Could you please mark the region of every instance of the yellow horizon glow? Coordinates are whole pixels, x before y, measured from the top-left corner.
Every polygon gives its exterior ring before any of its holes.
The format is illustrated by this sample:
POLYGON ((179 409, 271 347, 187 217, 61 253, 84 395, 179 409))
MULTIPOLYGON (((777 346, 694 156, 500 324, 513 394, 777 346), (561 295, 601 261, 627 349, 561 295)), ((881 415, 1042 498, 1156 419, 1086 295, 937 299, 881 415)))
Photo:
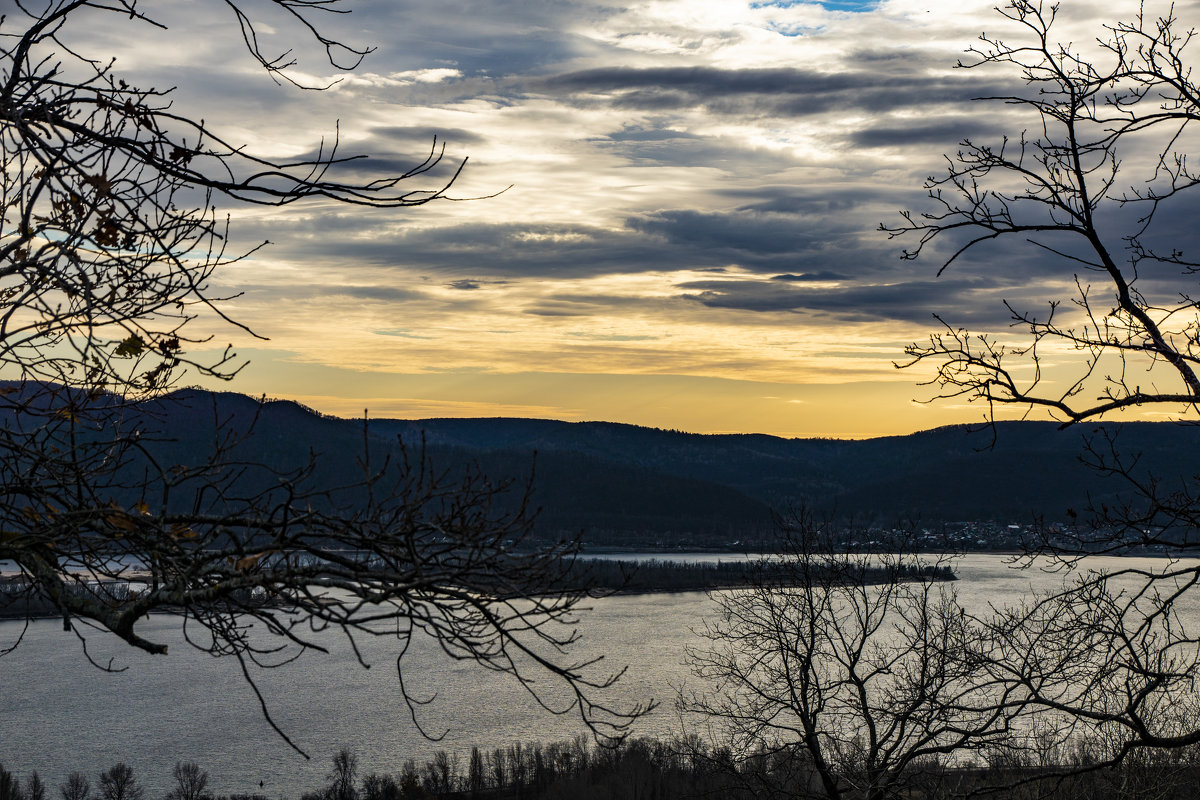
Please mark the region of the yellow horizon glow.
MULTIPOLYGON (((603 421, 704 434, 765 434, 789 438, 826 438, 855 439, 905 435, 948 425, 985 423, 986 407, 961 400, 933 400, 932 388, 919 386, 907 372, 908 380, 814 383, 750 381, 687 375, 529 372, 509 373, 463 370, 407 374, 374 372, 299 361, 280 351, 248 350, 251 366, 231 382, 202 382, 206 388, 299 402, 320 412, 346 418, 394 418, 405 419, 507 417, 554 419, 570 422, 603 421)), ((1112 421, 1178 419, 1178 409, 1138 409, 1108 418, 1112 421)), ((1045 415, 1027 415, 1024 408, 999 408, 997 419, 1050 419, 1045 415)))

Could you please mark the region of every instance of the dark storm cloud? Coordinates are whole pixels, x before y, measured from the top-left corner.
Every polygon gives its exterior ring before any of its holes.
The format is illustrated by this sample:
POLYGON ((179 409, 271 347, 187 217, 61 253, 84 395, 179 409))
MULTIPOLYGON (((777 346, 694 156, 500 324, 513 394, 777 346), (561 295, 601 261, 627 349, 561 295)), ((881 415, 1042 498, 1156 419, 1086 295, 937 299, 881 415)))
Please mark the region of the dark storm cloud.
POLYGON ((832 216, 803 216, 742 211, 702 212, 687 210, 667 210, 632 218, 625 222, 629 228, 664 240, 663 252, 687 253, 695 265, 702 265, 705 260, 722 262, 755 272, 773 274, 833 271, 860 274, 879 271, 881 263, 893 261, 897 251, 885 239, 868 235, 873 222, 851 214, 832 216))
POLYGON ((846 52, 842 59, 847 64, 866 65, 873 69, 886 69, 892 73, 899 72, 921 73, 930 70, 942 70, 947 64, 947 52, 938 49, 892 48, 875 46, 868 48, 857 48, 846 52))
POLYGON ((656 110, 702 107, 719 113, 755 116, 766 114, 798 117, 852 109, 880 113, 911 107, 925 107, 946 103, 963 104, 975 97, 1012 94, 1013 85, 987 82, 968 73, 945 76, 882 74, 876 71, 820 72, 795 68, 724 69, 713 67, 657 67, 653 68, 607 67, 567 73, 542 80, 541 87, 575 96, 578 102, 589 103, 589 95, 608 94, 610 103, 623 108, 656 110))
MULTIPOLYGON (((310 237, 291 237, 272 253, 307 255, 341 265, 397 266, 427 274, 456 275, 469 271, 475 278, 578 277, 664 269, 688 268, 695 262, 697 253, 663 246, 661 241, 629 231, 607 229, 594 226, 559 224, 535 225, 516 223, 471 223, 442 228, 382 231, 366 237, 340 238, 323 236, 315 230, 310 237)), ((701 254, 699 266, 719 266, 723 264, 714 256, 701 254)))
POLYGON ((443 63, 451 63, 467 74, 520 74, 569 60, 592 48, 591 42, 575 35, 546 27, 547 19, 530 19, 530 15, 517 12, 514 5, 514 16, 506 18, 498 8, 489 8, 489 15, 479 15, 465 8, 458 19, 449 18, 441 9, 430 14, 434 19, 423 18, 421 26, 391 38, 381 49, 409 70, 430 67, 429 54, 432 50, 443 63), (443 36, 429 35, 430 28, 444 28, 443 36), (497 40, 502 40, 504 50, 497 52, 497 40))
MULTIPOLYGON (((857 204, 851 196, 837 197, 828 197, 819 199, 808 197, 786 196, 768 198, 739 207, 739 211, 755 211, 794 214, 821 212, 827 213, 831 212, 846 211, 854 208, 857 204)), ((867 192, 856 192, 855 194, 865 200, 867 196, 867 192)))
POLYGON ((764 312, 814 312, 829 313, 848 320, 864 321, 883 318, 912 322, 929 322, 935 313, 954 308, 954 323, 1002 322, 1007 316, 991 282, 958 280, 912 281, 902 283, 852 286, 819 289, 789 286, 766 282, 729 280, 725 281, 697 281, 680 284, 679 289, 692 290, 681 297, 709 307, 764 312))
POLYGON ((296 300, 316 299, 333 296, 342 296, 374 301, 390 302, 395 301, 407 301, 424 299, 429 296, 418 290, 385 286, 359 285, 332 285, 325 283, 297 283, 283 284, 253 284, 239 283, 236 288, 240 294, 251 297, 296 300))
POLYGON ((644 88, 680 91, 692 95, 723 95, 817 93, 843 92, 884 85, 889 79, 866 73, 822 73, 794 68, 724 69, 713 67, 655 67, 651 68, 605 67, 569 73, 547 79, 546 85, 565 88, 571 91, 594 92, 644 88))
POLYGON ((912 190, 886 187, 870 187, 838 188, 834 187, 804 188, 789 185, 781 186, 769 184, 757 187, 722 191, 722 195, 743 203, 736 210, 799 215, 820 216, 831 214, 840 214, 870 203, 887 203, 889 195, 895 195, 894 203, 898 205, 912 198, 912 190))
POLYGON ((874 220, 863 221, 846 214, 805 216, 751 211, 702 212, 677 208, 628 217, 621 228, 566 223, 537 225, 515 222, 458 224, 444 227, 418 228, 409 223, 395 223, 381 213, 310 215, 284 222, 262 220, 239 229, 239 242, 267 239, 280 243, 269 248, 270 256, 322 261, 339 269, 395 267, 441 277, 444 282, 467 280, 456 289, 488 281, 534 277, 580 277, 649 271, 743 269, 767 275, 835 273, 861 275, 895 267, 899 248, 869 231, 874 220))
POLYGON ((487 285, 505 285, 510 281, 499 280, 458 279, 445 284, 447 287, 463 291, 473 291, 481 289, 487 285))
POLYGON ((965 139, 984 141, 998 137, 1002 131, 997 125, 981 124, 976 118, 950 117, 932 123, 920 125, 888 125, 865 128, 854 132, 849 139, 851 146, 869 148, 902 147, 917 145, 935 145, 949 150, 965 139))
POLYGON ((753 254, 799 253, 813 248, 837 234, 828 229, 814 230, 798 224, 795 218, 772 214, 703 212, 690 210, 670 210, 629 218, 625 224, 634 230, 662 237, 673 244, 753 254))
MULTIPOLYGON (((1195 263, 1200 262, 1200 229, 1196 224, 1197 201, 1200 201, 1200 185, 1176 194, 1171 200, 1159 202, 1151 221, 1140 239, 1147 250, 1162 254, 1178 251, 1184 260, 1195 263)), ((1139 221, 1150 209, 1146 202, 1130 203, 1124 216, 1112 212, 1105 218, 1102 230, 1108 233, 1112 249, 1117 250, 1116 241, 1121 237, 1131 235, 1141 227, 1139 221)), ((1141 277, 1166 277, 1177 282, 1182 269, 1178 265, 1158 264, 1145 260, 1138 266, 1141 277)), ((1136 177, 1149 178, 1155 167, 1149 165, 1143 175, 1128 174, 1126 177, 1132 185, 1136 177)), ((1135 187, 1144 192, 1144 185, 1135 187)))

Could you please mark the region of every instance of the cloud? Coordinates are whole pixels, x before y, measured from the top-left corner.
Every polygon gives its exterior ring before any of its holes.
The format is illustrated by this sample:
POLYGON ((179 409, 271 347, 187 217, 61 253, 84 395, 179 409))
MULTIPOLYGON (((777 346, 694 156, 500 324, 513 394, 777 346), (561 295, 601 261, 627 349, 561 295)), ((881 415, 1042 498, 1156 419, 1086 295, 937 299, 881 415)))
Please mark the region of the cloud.
POLYGON ((404 83, 438 83, 456 78, 462 77, 462 73, 457 69, 441 67, 442 68, 434 68, 411 70, 406 70, 389 74, 388 78, 404 83))
POLYGON ((783 274, 772 276, 771 280, 777 281, 796 282, 811 282, 840 281, 849 280, 847 276, 838 273, 828 272, 816 272, 817 273, 787 274, 783 274))
MULTIPOLYGON (((454 196, 490 199, 390 210, 337 206, 318 198, 277 209, 232 205, 231 252, 267 240, 276 243, 213 277, 223 291, 237 295, 235 315, 304 359, 362 369, 490 369, 502 374, 539 365, 569 371, 668 372, 725 377, 896 378, 888 357, 943 310, 951 322, 1007 327, 1002 298, 1032 309, 1067 293, 1074 269, 1022 244, 988 243, 935 281, 933 275, 956 243, 946 236, 914 263, 897 258, 905 240, 890 241, 875 229, 902 209, 927 209, 922 183, 964 136, 988 140, 1029 125, 1005 105, 973 103, 970 98, 1021 91, 1020 76, 1010 70, 953 70, 954 60, 984 28, 1007 36, 987 2, 855 3, 850 14, 840 4, 587 0, 412 0, 355 4, 353 15, 327 15, 330 35, 379 48, 330 92, 312 93, 276 86, 248 61, 232 17, 192 14, 186 2, 155 6, 172 29, 163 32, 104 13, 101 23, 62 32, 80 51, 118 58, 116 73, 159 88, 179 83, 172 109, 196 116, 246 151, 298 162, 339 137, 339 154, 369 156, 333 167, 326 177, 365 183, 407 172, 444 143, 448 157, 436 169, 408 184, 414 189, 437 188, 468 158, 454 196)), ((266 8, 267 44, 295 48, 303 73, 322 83, 338 76, 306 34, 266 8)), ((1074 41, 1091 41, 1097 8, 1079 6, 1060 12, 1074 41)), ((1186 211, 1162 214, 1155 244, 1192 243, 1178 232, 1194 228, 1186 211)), ((1146 264, 1140 285, 1164 294, 1176 278, 1146 264)))
POLYGON ((609 334, 601 334, 573 331, 566 335, 590 341, 617 342, 630 342, 653 341, 663 338, 657 336, 635 335, 609 334))
POLYGON ((680 297, 710 308, 731 309, 763 313, 782 312, 814 312, 849 321, 889 319, 913 323, 934 324, 934 314, 945 317, 950 324, 973 326, 1004 326, 1012 320, 1002 301, 1008 299, 1018 307, 1032 297, 1023 287, 1007 285, 993 278, 915 280, 893 283, 864 283, 821 288, 759 280, 720 280, 683 282, 676 287, 686 292, 680 297))
POLYGON ((429 125, 390 125, 373 127, 369 131, 374 140, 397 140, 407 143, 415 141, 431 141, 435 139, 455 145, 481 145, 488 140, 478 133, 460 128, 441 128, 429 125))
POLYGON ((675 167, 693 167, 711 170, 721 170, 732 175, 760 174, 774 170, 781 171, 803 163, 792 154, 782 150, 749 144, 735 137, 710 136, 706 137, 665 129, 643 129, 636 135, 628 135, 628 128, 592 140, 595 146, 622 158, 632 166, 675 167))
POLYGON ((852 188, 824 187, 809 189, 793 186, 766 186, 728 190, 724 193, 730 197, 742 201, 753 199, 748 203, 738 206, 737 211, 753 211, 816 216, 844 213, 864 204, 868 200, 879 201, 879 195, 864 188, 852 188))
POLYGON ((333 295, 342 295, 359 299, 380 302, 401 302, 424 298, 424 293, 405 288, 382 286, 336 286, 326 288, 327 293, 333 295))
POLYGON ((911 147, 917 145, 932 145, 945 147, 948 143, 957 143, 969 138, 980 143, 1000 138, 1002 130, 997 124, 982 123, 977 116, 964 117, 944 117, 933 123, 914 124, 910 121, 903 125, 892 124, 865 128, 854 131, 848 138, 853 147, 876 148, 911 147))
POLYGON ((688 67, 606 67, 566 73, 546 78, 539 85, 547 90, 564 92, 583 105, 603 100, 621 108, 655 110, 701 107, 709 111, 729 115, 803 117, 835 112, 843 114, 858 111, 877 113, 945 104, 965 104, 977 97, 1012 93, 1013 84, 986 81, 970 73, 931 76, 848 70, 826 72, 792 67, 727 69, 714 67, 692 66, 688 67))
POLYGON ((486 286, 503 286, 509 284, 511 281, 503 280, 458 279, 445 284, 449 288, 461 291, 475 291, 483 288, 486 286))
POLYGON ((379 329, 372 331, 374 334, 386 336, 423 340, 432 340, 434 337, 428 335, 416 334, 406 329, 379 329))
POLYGON ((382 268, 443 277, 452 288, 469 289, 490 282, 538 277, 543 279, 680 270, 719 270, 731 267, 769 274, 834 272, 852 274, 878 271, 886 261, 889 269, 899 268, 897 248, 872 232, 864 232, 843 220, 735 210, 723 212, 669 209, 627 218, 620 227, 608 228, 591 225, 499 223, 425 227, 406 225, 381 227, 370 217, 303 218, 287 225, 267 221, 260 228, 242 231, 270 236, 279 243, 269 250, 275 258, 323 260, 327 265, 357 273, 382 268), (471 278, 457 277, 470 270, 471 278))
POLYGON ((793 253, 802 252, 821 237, 796 225, 796 220, 768 214, 726 214, 688 210, 668 210, 629 219, 626 223, 635 230, 662 237, 671 243, 733 251, 761 254, 793 253))
POLYGON ((558 304, 546 303, 533 308, 524 309, 523 313, 530 315, 545 317, 575 317, 590 316, 592 312, 569 304, 558 304))
POLYGON ((684 140, 699 140, 704 138, 697 134, 669 128, 662 128, 644 127, 640 125, 626 125, 620 130, 608 134, 606 138, 614 142, 666 142, 677 144, 684 140))

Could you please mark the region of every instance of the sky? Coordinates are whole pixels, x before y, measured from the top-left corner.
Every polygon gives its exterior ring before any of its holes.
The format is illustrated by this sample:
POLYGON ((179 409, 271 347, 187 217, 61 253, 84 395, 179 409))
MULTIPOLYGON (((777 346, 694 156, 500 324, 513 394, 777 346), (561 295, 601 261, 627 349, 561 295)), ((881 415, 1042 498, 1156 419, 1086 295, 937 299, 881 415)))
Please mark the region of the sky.
MULTIPOLYGON (((896 368, 908 343, 924 340, 940 323, 1007 332, 1003 300, 1033 309, 1066 291, 1072 276, 1024 249, 992 249, 938 277, 938 250, 910 262, 878 226, 900 222, 899 210, 929 208, 922 185, 964 137, 995 142, 1029 124, 1002 105, 971 100, 1021 89, 1013 71, 953 68, 982 31, 1014 36, 988 0, 749 2, 745 0, 349 0, 345 15, 317 15, 324 32, 345 42, 376 48, 353 73, 337 74, 306 35, 267 2, 242 3, 266 51, 294 50, 293 78, 310 86, 340 81, 321 93, 275 84, 246 54, 224 2, 151 3, 166 31, 111 14, 84 21, 71 33, 84 49, 117 57, 115 71, 140 85, 176 86, 174 105, 260 156, 300 159, 337 134, 340 154, 368 154, 337 174, 353 180, 403 172, 444 142, 444 162, 412 185, 434 186, 467 161, 450 194, 463 200, 398 210, 373 210, 315 202, 274 209, 231 207, 235 245, 272 244, 218 275, 225 311, 264 339, 217 327, 217 343, 231 342, 250 363, 225 389, 297 400, 329 414, 385 417, 512 416, 614 421, 693 431, 846 437, 890 435, 983 418, 984 409, 958 402, 929 403, 928 373, 896 368)), ((1065 39, 1087 42, 1103 31, 1095 4, 1066 0, 1058 27, 1065 39)), ((1184 16, 1198 4, 1176 4, 1184 16)))

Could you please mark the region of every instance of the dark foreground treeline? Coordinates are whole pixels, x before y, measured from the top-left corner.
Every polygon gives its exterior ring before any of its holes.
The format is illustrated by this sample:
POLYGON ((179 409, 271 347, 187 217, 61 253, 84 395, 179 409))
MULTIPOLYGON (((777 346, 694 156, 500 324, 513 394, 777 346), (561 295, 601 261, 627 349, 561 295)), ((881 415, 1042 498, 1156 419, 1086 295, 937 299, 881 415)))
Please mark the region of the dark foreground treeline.
MULTIPOLYGON (((62 612, 50 597, 29 583, 21 575, 0 579, 0 619, 21 619, 59 616, 62 612)), ((99 598, 116 603, 125 602, 137 596, 137 582, 115 579, 101 581, 81 582, 74 585, 67 585, 62 589, 66 593, 88 598, 99 598)), ((246 591, 234 597, 246 604, 254 601, 254 594, 246 591)))
POLYGON ((859 562, 843 565, 839 572, 814 564, 802 575, 793 563, 757 559, 698 563, 657 560, 635 562, 579 559, 572 570, 573 579, 582 585, 623 592, 655 592, 700 591, 763 585, 789 586, 803 580, 819 583, 853 582, 867 585, 918 579, 955 580, 955 575, 949 566, 900 563, 870 567, 859 562))
MULTIPOLYGON (((702 591, 761 585, 787 585, 795 583, 797 576, 794 566, 757 559, 700 563, 659 560, 632 562, 614 560, 578 559, 572 565, 564 580, 574 587, 592 587, 599 590, 632 593, 702 591)), ((876 567, 858 564, 850 575, 820 575, 820 566, 810 568, 807 580, 835 582, 841 580, 870 584, 917 579, 954 580, 955 575, 949 566, 898 564, 876 567)), ((24 580, 17 576, 0 580, 0 619, 53 616, 61 613, 47 596, 33 591, 24 580)), ((113 580, 102 583, 68 587, 67 591, 100 595, 125 601, 135 590, 126 581, 113 580)))
MULTIPOLYGON (((325 783, 302 794, 298 800, 689 800, 702 797, 720 800, 756 800, 760 798, 830 798, 806 761, 790 749, 738 759, 726 748, 714 747, 695 737, 630 740, 615 748, 596 747, 586 735, 567 742, 520 744, 489 750, 473 749, 467 758, 441 751, 424 763, 409 759, 396 774, 368 771, 348 749, 335 754, 325 783)), ((1010 800, 1073 798, 1080 800, 1182 800, 1196 797, 1200 779, 1200 750, 1194 747, 1153 753, 1131 753, 1120 766, 1099 767, 1095 742, 1083 742, 1070 751, 1057 751, 1053 765, 1038 761, 1047 753, 1015 756, 1009 748, 981 754, 976 761, 952 767, 932 760, 911 771, 911 779, 897 792, 877 797, 932 800, 977 796, 1010 800)), ((25 781, 0 767, 0 800, 149 800, 131 768, 121 762, 98 775, 95 786, 84 773, 74 772, 59 786, 50 790, 35 771, 25 781)), ((208 774, 193 763, 179 762, 173 771, 174 786, 162 800, 288 800, 256 794, 213 795, 208 789, 208 774)), ((866 772, 847 766, 836 796, 851 800, 876 797, 860 788, 870 783, 866 772)))
MULTIPOLYGON (((45 594, 36 590, 20 575, 0 579, 0 619, 16 619, 59 615, 61 612, 52 600, 45 594)), ((132 591, 127 583, 122 581, 108 581, 103 584, 67 586, 64 591, 84 596, 100 595, 117 600, 125 600, 130 598, 132 591)))

